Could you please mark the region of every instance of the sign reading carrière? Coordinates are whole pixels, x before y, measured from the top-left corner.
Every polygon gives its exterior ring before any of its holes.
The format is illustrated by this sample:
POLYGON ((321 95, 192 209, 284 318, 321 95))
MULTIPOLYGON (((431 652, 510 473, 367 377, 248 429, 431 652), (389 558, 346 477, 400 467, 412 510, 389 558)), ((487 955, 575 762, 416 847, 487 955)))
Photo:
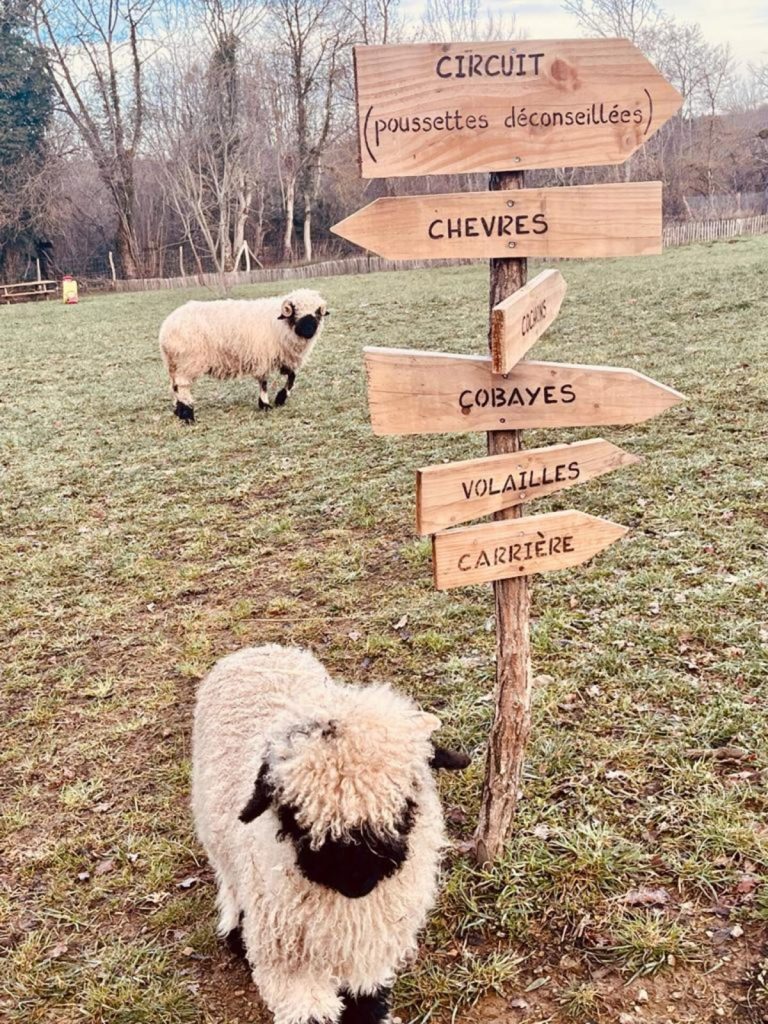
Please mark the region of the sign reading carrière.
POLYGON ((556 40, 359 46, 354 48, 362 177, 378 177, 622 163, 679 110, 683 98, 629 40, 623 39, 556 40))
POLYGON ((583 563, 628 532, 627 527, 575 510, 568 510, 459 528, 436 534, 433 538, 433 564, 435 584, 438 589, 448 589, 459 586, 561 569, 583 563))
POLYGON ((502 258, 512 256, 567 257, 611 257, 654 254, 662 252, 661 181, 514 190, 513 197, 505 192, 460 193, 379 198, 332 227, 333 232, 388 259, 502 258))

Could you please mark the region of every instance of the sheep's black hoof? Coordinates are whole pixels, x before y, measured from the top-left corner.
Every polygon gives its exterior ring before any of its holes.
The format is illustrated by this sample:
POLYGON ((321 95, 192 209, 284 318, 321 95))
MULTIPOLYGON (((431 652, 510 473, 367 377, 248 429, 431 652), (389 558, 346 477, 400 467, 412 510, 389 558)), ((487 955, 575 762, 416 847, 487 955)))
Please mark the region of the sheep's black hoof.
POLYGON ((178 400, 177 400, 174 411, 175 415, 183 422, 188 423, 195 423, 194 408, 178 400))
POLYGON ((267 410, 265 411, 271 410, 272 406, 269 402, 265 402, 260 397, 258 400, 258 406, 259 410, 267 410))
POLYGON ((276 394, 275 399, 275 406, 282 406, 286 403, 288 396, 288 392, 283 388, 276 394))
POLYGON ((243 939, 242 928, 244 913, 241 912, 238 926, 230 930, 226 935, 225 940, 227 947, 232 955, 240 959, 246 959, 246 951, 243 939))
POLYGON ((352 995, 345 990, 341 993, 343 1001, 343 1007, 339 1024, 379 1024, 387 1019, 390 1008, 389 1002, 391 989, 381 988, 371 995, 352 995))

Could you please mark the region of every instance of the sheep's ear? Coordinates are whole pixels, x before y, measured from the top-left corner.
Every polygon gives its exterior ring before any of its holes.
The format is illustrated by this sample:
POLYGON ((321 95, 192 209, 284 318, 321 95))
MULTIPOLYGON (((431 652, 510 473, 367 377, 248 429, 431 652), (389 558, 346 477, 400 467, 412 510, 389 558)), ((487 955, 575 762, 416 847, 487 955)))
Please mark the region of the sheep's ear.
POLYGON ((289 301, 287 301, 282 304, 282 308, 281 313, 278 319, 289 319, 295 314, 295 310, 294 305, 289 301))
POLYGON ((435 715, 424 712, 420 712, 418 716, 419 724, 423 729, 425 734, 429 736, 430 735, 441 727, 440 719, 435 715))
POLYGON ((239 820, 244 823, 250 823, 266 811, 270 805, 272 797, 272 788, 268 778, 268 768, 267 763, 263 764, 255 781, 252 794, 239 816, 239 820))
POLYGON ((441 768, 453 771, 463 770, 470 765, 471 759, 463 752, 451 750, 435 745, 433 755, 430 761, 430 767, 437 769, 441 768))

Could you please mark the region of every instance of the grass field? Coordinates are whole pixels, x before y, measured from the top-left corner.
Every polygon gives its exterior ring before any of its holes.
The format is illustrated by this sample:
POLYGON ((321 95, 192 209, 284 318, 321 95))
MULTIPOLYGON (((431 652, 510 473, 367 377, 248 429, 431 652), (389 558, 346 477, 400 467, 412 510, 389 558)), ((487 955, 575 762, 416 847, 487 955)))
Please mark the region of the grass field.
MULTIPOLYGON (((180 292, 87 297, 79 306, 29 305, 0 309, 0 460, 2 487, 0 546, 2 681, 0 924, 6 964, 0 972, 0 1016, 9 1022, 164 1024, 263 1020, 247 975, 214 941, 212 879, 191 831, 188 798, 190 716, 196 683, 219 656, 242 645, 278 640, 311 646, 335 673, 354 681, 390 679, 441 715, 447 740, 475 751, 472 771, 440 781, 455 846, 419 960, 401 976, 395 999, 402 1019, 526 1022, 696 1022, 768 1020, 768 589, 768 238, 671 250, 657 258, 562 265, 570 290, 558 322, 534 350, 537 358, 631 366, 686 393, 689 402, 644 425, 598 432, 646 460, 530 509, 576 508, 630 525, 631 534, 587 566, 534 579, 535 720, 516 833, 502 865, 479 872, 462 852, 475 823, 493 681, 492 595, 489 586, 437 593, 431 583, 429 546, 413 534, 415 467, 483 453, 484 435, 375 439, 367 423, 361 346, 371 343, 470 353, 485 348, 487 271, 479 266, 320 281, 334 314, 287 407, 259 415, 254 382, 203 382, 196 388, 198 425, 189 429, 174 420, 155 340, 160 319, 188 296, 180 292)), ((529 446, 593 436, 594 430, 527 433, 529 446)), ((250 297, 275 290, 266 285, 241 290, 250 297)))

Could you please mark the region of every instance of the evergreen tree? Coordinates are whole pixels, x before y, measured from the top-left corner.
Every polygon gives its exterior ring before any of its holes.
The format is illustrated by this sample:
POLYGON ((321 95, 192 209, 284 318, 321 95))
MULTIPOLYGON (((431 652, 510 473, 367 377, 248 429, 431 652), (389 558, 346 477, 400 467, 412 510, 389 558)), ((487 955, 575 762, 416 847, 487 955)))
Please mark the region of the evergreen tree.
POLYGON ((16 0, 0 0, 0 276, 13 276, 21 272, 29 259, 34 258, 47 248, 40 226, 39 210, 35 208, 33 181, 39 172, 45 159, 45 134, 53 112, 53 89, 46 68, 44 51, 29 37, 22 5, 16 0))

